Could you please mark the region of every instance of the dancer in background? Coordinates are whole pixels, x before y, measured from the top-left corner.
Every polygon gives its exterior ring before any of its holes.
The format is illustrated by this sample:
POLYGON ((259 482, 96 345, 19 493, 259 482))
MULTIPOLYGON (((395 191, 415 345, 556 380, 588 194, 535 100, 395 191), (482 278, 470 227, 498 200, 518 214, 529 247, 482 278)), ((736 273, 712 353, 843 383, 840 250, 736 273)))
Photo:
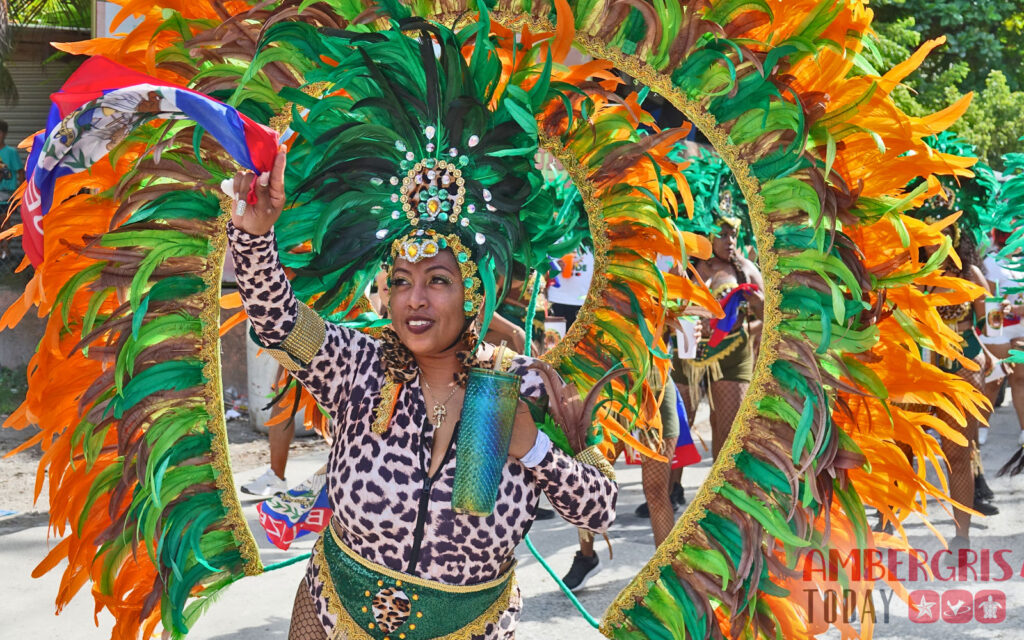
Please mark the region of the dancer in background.
MULTIPOLYGON (((988 283, 980 267, 981 257, 971 229, 962 229, 954 223, 943 231, 952 238, 953 246, 962 263, 957 265, 952 256, 946 259, 943 269, 946 274, 962 278, 978 286, 982 294, 971 301, 938 307, 939 314, 949 327, 959 334, 964 342, 963 355, 978 365, 973 371, 956 361, 940 359, 934 363, 945 371, 958 375, 980 391, 985 389, 985 380, 999 361, 978 338, 979 330, 984 331, 986 314, 985 300, 988 296, 988 283)), ((950 497, 958 503, 987 515, 996 515, 1000 510, 984 500, 976 500, 977 477, 982 474, 977 438, 980 420, 968 414, 964 434, 967 440, 966 446, 960 445, 947 438, 942 439, 942 450, 947 460, 950 497)), ((969 533, 971 514, 965 510, 954 508, 955 537, 948 543, 951 551, 970 548, 969 533)), ((960 428, 954 421, 948 420, 953 428, 960 428)))
POLYGON ((713 256, 698 264, 698 272, 722 303, 728 315, 720 322, 704 324, 696 359, 680 361, 681 391, 691 425, 702 392, 707 393, 711 409, 712 455, 716 457, 729 432, 752 377, 754 357, 750 336, 752 332, 759 331, 763 313, 763 280, 755 264, 741 255, 736 242, 740 221, 734 218, 720 217, 716 222, 721 231, 712 238, 713 256))

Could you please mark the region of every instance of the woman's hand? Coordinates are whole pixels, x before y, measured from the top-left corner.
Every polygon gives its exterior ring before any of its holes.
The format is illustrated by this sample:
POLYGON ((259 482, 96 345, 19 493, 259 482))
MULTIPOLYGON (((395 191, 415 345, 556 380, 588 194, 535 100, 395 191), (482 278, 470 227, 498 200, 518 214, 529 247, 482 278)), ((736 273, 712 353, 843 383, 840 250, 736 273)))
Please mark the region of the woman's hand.
POLYGON ((285 204, 284 175, 286 160, 286 148, 282 145, 278 150, 271 172, 263 172, 258 177, 250 171, 240 171, 235 175, 233 183, 236 200, 233 204, 231 219, 236 228, 253 235, 265 235, 271 230, 281 214, 285 204), (256 184, 253 189, 256 200, 255 204, 246 204, 244 212, 239 213, 238 201, 244 202, 254 180, 256 184))
POLYGON ((994 371, 996 366, 1000 363, 1000 359, 999 359, 987 349, 983 349, 982 354, 983 357, 982 368, 983 377, 987 378, 994 371))
POLYGON ((533 420, 529 409, 525 403, 520 400, 518 406, 513 429, 512 437, 509 449, 509 455, 517 459, 519 459, 529 453, 536 441, 538 430, 533 420))

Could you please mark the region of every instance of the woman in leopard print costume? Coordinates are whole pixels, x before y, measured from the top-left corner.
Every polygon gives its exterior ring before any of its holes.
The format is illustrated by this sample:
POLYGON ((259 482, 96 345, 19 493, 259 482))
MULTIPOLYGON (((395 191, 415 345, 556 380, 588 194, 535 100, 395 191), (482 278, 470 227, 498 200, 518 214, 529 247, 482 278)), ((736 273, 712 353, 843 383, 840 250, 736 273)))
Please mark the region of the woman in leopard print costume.
MULTIPOLYGON (((466 290, 453 247, 417 261, 396 258, 391 268, 390 313, 393 331, 385 341, 324 321, 297 300, 278 258, 273 227, 284 205, 284 152, 270 174, 263 174, 253 188, 256 204, 236 208, 228 232, 239 289, 258 341, 279 356, 332 417, 333 439, 328 468, 328 492, 335 517, 321 542, 346 549, 398 582, 382 590, 371 588, 340 606, 335 594, 352 590, 331 580, 330 562, 319 542, 297 595, 290 638, 303 638, 408 637, 432 621, 402 585, 426 583, 443 591, 489 584, 507 575, 514 562, 514 551, 531 524, 541 492, 567 521, 584 529, 602 533, 614 519, 617 487, 605 474, 557 449, 536 427, 524 400, 540 407, 563 391, 547 388, 550 370, 528 357, 515 357, 508 368, 521 376, 520 405, 494 511, 484 518, 455 512, 452 507, 456 442, 466 364, 492 362, 496 350, 485 343, 469 357, 472 338, 467 335, 466 290), (394 407, 380 429, 380 407, 394 407), (400 381, 395 394, 387 393, 389 379, 400 381)), ((467 628, 445 637, 513 638, 520 610, 520 595, 513 578, 497 602, 467 628)), ((235 179, 236 193, 247 193, 255 176, 241 173, 235 179)))

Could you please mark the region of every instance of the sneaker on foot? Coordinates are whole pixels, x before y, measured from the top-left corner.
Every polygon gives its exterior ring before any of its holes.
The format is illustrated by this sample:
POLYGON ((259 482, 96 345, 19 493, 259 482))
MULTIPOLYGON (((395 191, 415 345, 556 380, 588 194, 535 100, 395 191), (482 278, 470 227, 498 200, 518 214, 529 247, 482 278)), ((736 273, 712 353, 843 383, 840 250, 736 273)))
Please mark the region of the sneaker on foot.
POLYGON ((549 520, 555 518, 555 514, 554 510, 542 507, 538 507, 535 512, 535 520, 549 520))
POLYGON ((976 502, 980 500, 987 502, 992 500, 995 498, 995 494, 989 486, 983 474, 975 475, 975 500, 976 502))
POLYGON ((999 508, 987 501, 981 501, 975 498, 974 510, 986 516, 993 516, 999 514, 999 508))
POLYGON ((574 593, 582 589, 590 578, 600 570, 600 561, 599 557, 596 553, 592 556, 585 556, 577 550, 572 565, 569 571, 563 578, 563 583, 574 593))
POLYGON ((680 484, 676 484, 672 489, 670 495, 670 499, 674 509, 678 509, 686 504, 685 492, 684 487, 680 484))
POLYGON ((269 497, 277 493, 287 491, 287 484, 285 479, 278 478, 269 467, 263 474, 254 480, 241 486, 241 491, 247 494, 262 497, 269 497))

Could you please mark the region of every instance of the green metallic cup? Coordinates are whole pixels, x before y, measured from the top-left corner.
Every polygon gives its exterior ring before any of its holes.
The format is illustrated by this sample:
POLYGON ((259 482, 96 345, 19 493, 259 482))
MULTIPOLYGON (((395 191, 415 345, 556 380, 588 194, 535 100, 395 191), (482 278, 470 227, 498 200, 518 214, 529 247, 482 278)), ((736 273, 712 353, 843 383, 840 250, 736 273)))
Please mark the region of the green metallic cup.
POLYGON ((456 470, 452 501, 453 508, 458 512, 481 516, 490 515, 493 511, 502 474, 508 456, 519 396, 520 376, 488 369, 472 368, 469 373, 458 436, 456 455, 456 470))

